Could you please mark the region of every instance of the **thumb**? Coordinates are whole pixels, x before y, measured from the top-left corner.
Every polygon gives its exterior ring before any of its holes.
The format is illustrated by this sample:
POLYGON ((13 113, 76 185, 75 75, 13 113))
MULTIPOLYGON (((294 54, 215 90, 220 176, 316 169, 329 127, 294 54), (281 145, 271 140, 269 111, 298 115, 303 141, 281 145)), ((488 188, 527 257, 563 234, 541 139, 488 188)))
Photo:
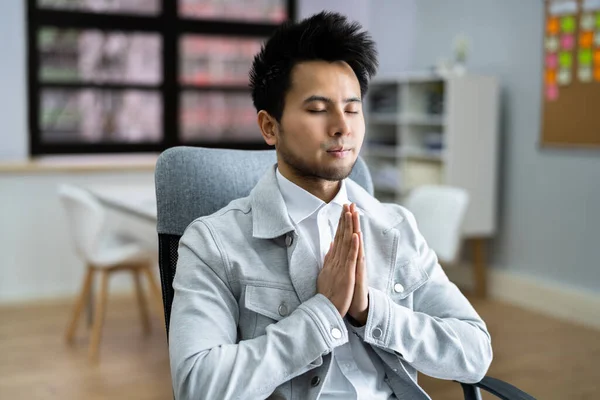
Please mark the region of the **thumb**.
POLYGON ((363 284, 366 279, 366 269, 364 253, 364 244, 363 239, 362 232, 358 232, 359 240, 359 247, 356 266, 356 274, 357 278, 356 283, 359 284, 363 284))

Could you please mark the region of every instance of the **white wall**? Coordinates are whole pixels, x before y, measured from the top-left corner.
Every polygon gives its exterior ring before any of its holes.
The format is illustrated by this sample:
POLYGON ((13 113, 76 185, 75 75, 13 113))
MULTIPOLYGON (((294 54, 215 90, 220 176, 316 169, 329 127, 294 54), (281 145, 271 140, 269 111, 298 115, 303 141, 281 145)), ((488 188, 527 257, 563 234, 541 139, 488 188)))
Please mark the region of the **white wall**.
POLYGON ((416 0, 332 0, 325 1, 319 0, 300 0, 298 4, 298 19, 305 18, 324 10, 338 12, 359 23, 371 34, 376 43, 379 54, 379 69, 378 76, 388 75, 400 71, 406 70, 411 66, 414 49, 416 26, 416 15, 417 9, 416 0))
POLYGON ((330 0, 326 1, 318 0, 299 0, 297 6, 297 19, 300 20, 311 16, 322 11, 332 11, 340 13, 352 20, 357 21, 365 28, 368 29, 369 23, 369 2, 364 0, 330 0))
POLYGON ((0 66, 0 161, 7 160, 22 160, 27 158, 28 154, 27 116, 27 87, 26 82, 27 76, 26 53, 26 30, 24 1, 10 0, 2 3, 0 15, 0 48, 2 52, 2 59, 0 66))
POLYGON ((392 75, 399 72, 409 70, 412 65, 415 44, 416 26, 417 0, 370 0, 369 5, 369 30, 377 44, 379 52, 379 61, 380 65, 378 76, 392 75))

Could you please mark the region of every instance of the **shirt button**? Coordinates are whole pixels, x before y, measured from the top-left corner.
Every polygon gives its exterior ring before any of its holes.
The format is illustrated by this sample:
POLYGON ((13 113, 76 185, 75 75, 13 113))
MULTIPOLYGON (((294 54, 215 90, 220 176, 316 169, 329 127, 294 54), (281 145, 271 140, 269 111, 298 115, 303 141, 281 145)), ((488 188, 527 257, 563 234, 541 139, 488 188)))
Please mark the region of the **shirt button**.
POLYGON ((320 377, 318 376, 314 376, 311 381, 311 386, 313 387, 317 387, 320 383, 320 377))
POLYGON ((336 339, 340 339, 342 336, 342 332, 337 328, 333 328, 331 331, 331 335, 336 339))
POLYGON ((396 373, 399 371, 397 370, 399 369, 395 368, 394 367, 393 372, 397 372, 396 373))
POLYGON ((404 291, 404 287, 399 283, 396 283, 394 286, 394 291, 397 293, 403 292, 404 291))
POLYGON ((291 235, 287 235, 285 241, 287 247, 290 247, 292 245, 293 241, 293 237, 291 235))
POLYGON ((377 327, 374 330, 373 328, 372 334, 374 338, 379 339, 382 335, 383 333, 381 329, 377 327))
POLYGON ((278 309, 280 316, 284 317, 288 315, 288 309, 286 304, 285 303, 281 303, 278 309))

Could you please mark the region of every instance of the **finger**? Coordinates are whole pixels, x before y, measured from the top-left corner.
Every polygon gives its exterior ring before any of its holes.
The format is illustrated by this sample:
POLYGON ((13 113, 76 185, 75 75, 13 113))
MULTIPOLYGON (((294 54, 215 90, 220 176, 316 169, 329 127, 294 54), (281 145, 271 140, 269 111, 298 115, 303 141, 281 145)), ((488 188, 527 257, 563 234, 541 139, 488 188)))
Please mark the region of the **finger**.
POLYGON ((361 231, 360 228, 360 221, 358 211, 355 210, 352 214, 353 224, 353 229, 355 233, 359 233, 361 231))
POLYGON ((358 234, 353 233, 351 237, 351 247, 346 260, 346 266, 350 271, 355 274, 359 249, 360 245, 359 238, 358 234))
POLYGON ((335 259, 339 259, 339 257, 341 250, 341 244, 343 235, 344 219, 345 213, 344 211, 345 207, 343 207, 343 209, 340 215, 340 218, 338 222, 338 226, 335 234, 334 241, 334 249, 333 254, 332 254, 335 259))
POLYGON ((341 251, 342 251, 341 255, 340 260, 343 260, 351 250, 352 234, 352 227, 351 216, 349 212, 346 212, 344 222, 341 251))
POLYGON ((337 237, 343 226, 343 222, 345 211, 345 209, 343 209, 340 215, 340 218, 338 222, 338 226, 336 232, 335 237, 337 237))
POLYGON ((364 243, 362 233, 358 233, 359 239, 359 247, 357 255, 357 268, 356 272, 357 280, 356 279, 357 284, 364 284, 366 277, 366 266, 364 254, 364 243))

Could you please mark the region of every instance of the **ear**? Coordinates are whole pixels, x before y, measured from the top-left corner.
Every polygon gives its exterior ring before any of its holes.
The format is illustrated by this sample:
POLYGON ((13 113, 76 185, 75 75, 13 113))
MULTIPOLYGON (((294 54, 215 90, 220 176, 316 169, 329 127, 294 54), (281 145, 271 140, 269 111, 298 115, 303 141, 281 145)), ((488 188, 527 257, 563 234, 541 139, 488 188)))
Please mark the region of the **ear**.
POLYGON ((258 114, 257 119, 258 125, 261 131, 261 133, 265 141, 268 145, 272 146, 276 145, 279 131, 279 127, 278 123, 269 113, 264 110, 260 110, 258 114))

